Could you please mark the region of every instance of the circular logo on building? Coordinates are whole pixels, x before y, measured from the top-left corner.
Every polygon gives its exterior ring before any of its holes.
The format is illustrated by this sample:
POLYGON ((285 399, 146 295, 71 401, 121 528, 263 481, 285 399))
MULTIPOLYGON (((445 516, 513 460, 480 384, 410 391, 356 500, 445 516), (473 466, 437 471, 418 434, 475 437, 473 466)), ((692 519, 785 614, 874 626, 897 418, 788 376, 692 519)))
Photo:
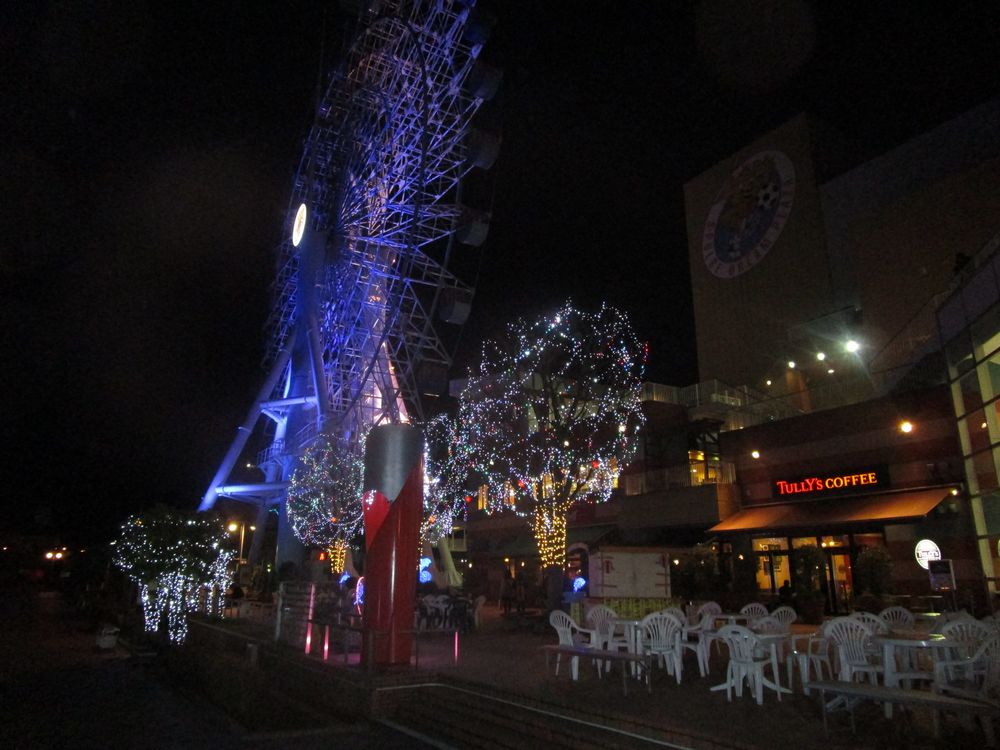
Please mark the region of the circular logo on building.
POLYGON ((914 549, 915 559, 922 568, 928 569, 928 560, 940 560, 942 557, 940 549, 936 543, 928 539, 924 539, 917 542, 914 549))
POLYGON ((754 154, 739 166, 727 180, 709 210, 703 233, 703 257, 710 272, 719 278, 733 278, 749 270, 765 256, 780 234, 791 211, 795 188, 795 171, 791 161, 783 152, 770 150, 754 154))

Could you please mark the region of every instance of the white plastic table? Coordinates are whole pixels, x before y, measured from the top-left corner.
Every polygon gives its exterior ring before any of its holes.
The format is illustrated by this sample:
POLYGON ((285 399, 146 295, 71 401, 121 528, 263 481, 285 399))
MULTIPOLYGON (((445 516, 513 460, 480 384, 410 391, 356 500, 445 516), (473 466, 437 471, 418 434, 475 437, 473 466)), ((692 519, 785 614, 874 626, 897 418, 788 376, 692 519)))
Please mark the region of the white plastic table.
MULTIPOLYGON (((910 657, 915 649, 931 649, 931 657, 935 660, 942 649, 948 649, 960 646, 956 641, 948 639, 939 634, 927 634, 917 633, 905 634, 897 632, 886 635, 877 635, 872 637, 872 642, 882 647, 883 654, 884 686, 892 688, 898 687, 903 680, 922 679, 933 679, 933 670, 925 670, 915 669, 910 657), (900 656, 901 669, 897 664, 897 651, 900 656)), ((892 703, 885 703, 885 714, 888 719, 892 717, 892 703)))

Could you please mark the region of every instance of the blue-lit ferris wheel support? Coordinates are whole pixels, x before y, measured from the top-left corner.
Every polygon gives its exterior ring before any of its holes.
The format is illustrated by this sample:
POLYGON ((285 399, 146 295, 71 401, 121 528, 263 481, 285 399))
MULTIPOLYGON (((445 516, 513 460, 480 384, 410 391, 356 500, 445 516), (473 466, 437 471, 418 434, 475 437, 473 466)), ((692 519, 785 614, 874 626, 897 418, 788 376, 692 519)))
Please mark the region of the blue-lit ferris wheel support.
MULTIPOLYGON (((202 500, 201 509, 210 509, 221 495, 258 505, 258 529, 263 527, 269 507, 279 505, 279 562, 301 558, 281 500, 302 451, 321 433, 351 442, 374 424, 425 418, 420 400, 428 374, 446 372, 451 359, 436 331, 435 312, 448 324, 463 323, 473 291, 446 268, 454 239, 479 245, 485 237, 485 221, 456 202, 461 179, 473 167, 489 168, 495 158, 499 140, 471 131, 470 122, 480 104, 496 90, 500 74, 477 61, 488 28, 471 14, 473 2, 394 2, 383 0, 359 16, 359 29, 343 67, 333 75, 308 138, 289 209, 289 235, 279 248, 278 273, 274 286, 269 374, 202 500), (266 481, 254 485, 225 483, 262 416, 274 426, 270 447, 257 459, 266 481)), ((251 559, 258 558, 261 533, 251 545, 251 559)))

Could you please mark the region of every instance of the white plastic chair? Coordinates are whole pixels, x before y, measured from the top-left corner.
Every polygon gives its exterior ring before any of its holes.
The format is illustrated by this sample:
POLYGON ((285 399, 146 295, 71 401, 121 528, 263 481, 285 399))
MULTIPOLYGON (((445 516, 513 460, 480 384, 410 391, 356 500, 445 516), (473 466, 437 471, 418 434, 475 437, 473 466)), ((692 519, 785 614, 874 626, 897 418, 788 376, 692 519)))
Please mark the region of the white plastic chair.
POLYGON ((665 614, 670 614, 676 617, 682 624, 686 626, 689 624, 687 616, 681 608, 677 607, 669 607, 658 611, 665 614))
POLYGON ((616 626, 613 620, 619 616, 610 608, 605 605, 598 604, 592 607, 588 612, 585 619, 588 626, 599 634, 602 648, 606 650, 614 650, 627 649, 629 645, 628 641, 624 634, 615 635, 616 626))
POLYGON ((866 625, 873 635, 887 635, 889 632, 889 624, 879 616, 869 612, 859 610, 851 613, 849 617, 859 621, 866 625))
POLYGON ((956 641, 969 646, 974 650, 983 642, 996 634, 995 629, 978 620, 967 618, 952 621, 944 624, 941 628, 941 634, 950 640, 956 641))
MULTIPOLYGON (((550 613, 549 622, 556 631, 559 639, 559 646, 580 646, 593 649, 600 647, 600 634, 594 630, 582 628, 567 614, 560 610, 555 610, 550 613)), ((574 681, 578 679, 579 661, 578 656, 571 656, 571 674, 574 681)), ((558 676, 561 654, 557 653, 556 658, 555 674, 558 676)))
MULTIPOLYGON (((817 633, 808 636, 804 648, 795 645, 793 655, 797 661, 801 680, 804 685, 810 681, 810 672, 815 673, 817 680, 833 679, 834 673, 834 668, 831 656, 831 642, 826 631, 832 620, 825 622, 817 633)), ((801 638, 793 639, 793 643, 801 642, 801 638)), ((803 687, 804 694, 809 695, 809 690, 803 687)))
MULTIPOLYGON (((1000 635, 994 634, 980 643, 973 656, 954 659, 940 659, 935 662, 933 689, 937 692, 968 699, 1000 705, 1000 635)), ((992 716, 981 716, 981 721, 988 745, 992 747, 995 741, 992 724, 992 716)))
POLYGON ((697 625, 688 626, 684 628, 684 638, 681 642, 682 649, 693 651, 696 655, 700 676, 707 676, 709 669, 709 648, 712 641, 717 639, 717 635, 714 630, 715 615, 711 613, 706 613, 697 625))
MULTIPOLYGON (((717 636, 729 647, 729 660, 727 668, 725 687, 728 702, 732 700, 732 692, 735 691, 737 698, 742 697, 743 685, 746 684, 753 692, 756 703, 761 706, 763 702, 764 672, 765 666, 771 663, 769 656, 762 647, 756 635, 748 628, 738 625, 726 625, 719 629, 717 636)), ((724 686, 716 686, 720 689, 724 686)))
POLYGON ((771 615, 767 615, 753 620, 750 629, 759 634, 782 634, 788 632, 786 626, 779 620, 771 615))
POLYGON ((787 605, 782 605, 775 609, 770 615, 775 618, 784 625, 786 626, 786 630, 790 630, 790 625, 797 620, 797 614, 793 608, 787 605))
POLYGON ((751 620, 767 616, 769 614, 767 608, 763 604, 756 602, 751 602, 740 609, 740 614, 748 616, 751 620))
POLYGON ((722 610, 721 606, 717 602, 709 601, 699 606, 692 620, 700 623, 703 617, 708 614, 715 615, 721 614, 722 610))
POLYGON ((855 677, 867 677, 872 684, 878 684, 877 674, 882 671, 882 667, 874 662, 869 645, 872 632, 862 619, 853 616, 836 618, 830 622, 826 630, 827 637, 836 646, 840 665, 840 680, 852 682, 855 677))
POLYGON ((911 611, 901 606, 896 605, 885 608, 877 615, 887 624, 890 629, 907 630, 913 630, 915 626, 915 617, 911 611))
POLYGON ((941 628, 941 633, 946 638, 961 645, 957 648, 950 650, 949 659, 960 659, 968 657, 975 652, 983 642, 996 635, 996 630, 980 621, 969 618, 965 618, 945 623, 941 628))
POLYGON ((666 667, 668 674, 674 674, 679 685, 681 681, 683 664, 682 659, 682 641, 684 633, 684 624, 674 615, 657 612, 648 615, 642 620, 640 630, 642 638, 642 645, 643 653, 657 657, 661 665, 666 667))

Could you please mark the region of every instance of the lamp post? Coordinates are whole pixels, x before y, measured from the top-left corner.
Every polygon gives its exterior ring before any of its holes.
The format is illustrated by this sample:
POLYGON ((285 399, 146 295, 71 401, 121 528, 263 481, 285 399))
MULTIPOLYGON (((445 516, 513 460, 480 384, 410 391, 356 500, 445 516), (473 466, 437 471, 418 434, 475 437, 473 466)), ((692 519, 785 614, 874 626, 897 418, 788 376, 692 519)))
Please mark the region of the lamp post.
MULTIPOLYGON (((243 555, 244 547, 245 534, 247 526, 245 522, 231 521, 228 525, 228 531, 231 533, 235 533, 238 529, 240 536, 238 562, 239 564, 243 564, 246 562, 243 555)), ((256 530, 256 526, 250 524, 249 528, 252 533, 256 530)))

